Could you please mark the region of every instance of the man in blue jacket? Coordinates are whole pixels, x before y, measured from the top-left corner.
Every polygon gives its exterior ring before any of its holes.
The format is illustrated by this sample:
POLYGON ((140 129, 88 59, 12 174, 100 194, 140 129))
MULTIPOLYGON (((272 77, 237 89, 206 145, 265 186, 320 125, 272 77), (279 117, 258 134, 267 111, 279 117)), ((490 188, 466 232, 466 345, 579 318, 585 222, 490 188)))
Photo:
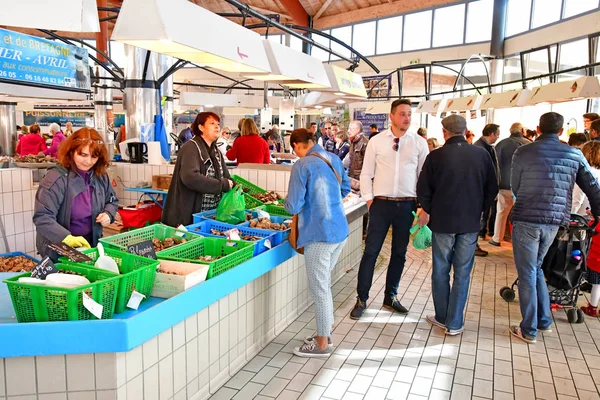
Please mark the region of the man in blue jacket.
POLYGON ((478 146, 470 146, 465 139, 466 121, 464 117, 455 114, 444 118, 442 122, 445 144, 428 155, 418 180, 417 189, 417 198, 424 211, 430 214, 429 226, 432 231, 432 258, 433 262, 432 287, 435 315, 428 315, 427 320, 432 324, 445 329, 447 335, 457 335, 463 331, 464 320, 463 316, 469 289, 470 276, 473 265, 482 213, 490 207, 498 192, 498 181, 495 167, 489 152, 478 146), (450 271, 453 266, 454 272, 454 281, 450 288, 450 271))
POLYGON ((523 319, 519 326, 510 326, 510 334, 528 343, 535 343, 538 332, 551 332, 552 319, 548 290, 541 267, 544 258, 560 227, 569 224, 573 189, 575 182, 588 197, 593 215, 597 218, 600 214, 600 185, 591 172, 590 167, 580 150, 561 143, 559 137, 563 131, 564 118, 559 113, 549 112, 541 116, 537 130, 540 135, 535 142, 519 148, 514 152, 511 175, 511 187, 516 199, 511 218, 513 225, 513 252, 519 280, 519 299, 521 312, 523 319))

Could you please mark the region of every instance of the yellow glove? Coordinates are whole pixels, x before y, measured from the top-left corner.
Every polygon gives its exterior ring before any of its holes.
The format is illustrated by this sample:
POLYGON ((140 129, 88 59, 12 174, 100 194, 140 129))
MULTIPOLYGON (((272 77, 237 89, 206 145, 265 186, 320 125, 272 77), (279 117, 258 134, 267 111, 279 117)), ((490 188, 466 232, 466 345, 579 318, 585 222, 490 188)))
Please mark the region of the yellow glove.
POLYGON ((64 243, 74 248, 85 247, 89 249, 91 247, 87 240, 84 237, 80 236, 75 237, 71 235, 69 235, 63 239, 63 243, 64 243))

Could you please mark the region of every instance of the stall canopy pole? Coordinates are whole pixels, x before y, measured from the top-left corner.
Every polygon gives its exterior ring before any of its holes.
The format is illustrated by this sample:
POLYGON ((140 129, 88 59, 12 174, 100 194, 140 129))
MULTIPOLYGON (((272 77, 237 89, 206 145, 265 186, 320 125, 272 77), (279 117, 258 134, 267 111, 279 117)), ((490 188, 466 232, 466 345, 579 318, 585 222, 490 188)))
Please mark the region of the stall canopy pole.
MULTIPOLYGON (((96 33, 96 47, 103 53, 108 54, 108 21, 104 20, 106 21, 100 22, 100 32, 96 33)), ((107 12, 103 10, 107 5, 107 0, 97 0, 98 12, 100 20, 107 17, 107 12)), ((98 53, 98 59, 103 63, 107 62, 106 58, 100 53, 98 53)))

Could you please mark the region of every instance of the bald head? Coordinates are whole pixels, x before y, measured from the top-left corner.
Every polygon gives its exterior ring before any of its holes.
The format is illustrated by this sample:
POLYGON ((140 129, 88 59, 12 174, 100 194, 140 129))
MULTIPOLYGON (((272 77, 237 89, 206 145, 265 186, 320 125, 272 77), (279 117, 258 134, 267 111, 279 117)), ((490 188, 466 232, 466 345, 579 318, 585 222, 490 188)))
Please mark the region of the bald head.
POLYGON ((514 123, 513 123, 510 128, 510 133, 511 135, 522 134, 524 133, 524 128, 522 124, 518 122, 514 123))

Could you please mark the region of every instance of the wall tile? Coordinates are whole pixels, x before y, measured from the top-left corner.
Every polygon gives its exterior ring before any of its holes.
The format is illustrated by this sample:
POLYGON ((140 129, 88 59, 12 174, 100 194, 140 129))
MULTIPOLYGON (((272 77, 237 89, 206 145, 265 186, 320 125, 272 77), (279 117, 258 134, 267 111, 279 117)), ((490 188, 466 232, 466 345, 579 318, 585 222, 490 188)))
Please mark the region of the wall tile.
POLYGON ((43 393, 66 392, 67 389, 66 384, 66 374, 65 355, 59 355, 57 356, 44 356, 36 357, 36 368, 38 372, 37 377, 38 393, 43 393))
POLYGON ((226 296, 218 301, 219 307, 219 318, 222 319, 226 318, 226 317, 229 313, 229 306, 228 297, 226 296))
POLYGON ((198 350, 198 338, 194 337, 193 339, 189 341, 186 345, 186 363, 187 383, 189 384, 190 382, 198 377, 199 360, 198 359, 199 355, 198 350))
POLYGON ((144 386, 144 400, 159 400, 159 366, 160 365, 156 364, 144 372, 143 376, 144 386))
POLYGON ((209 332, 204 330, 198 337, 198 357, 199 365, 198 367, 200 374, 208 368, 210 364, 209 359, 210 355, 209 354, 209 332))
POLYGON ((66 356, 67 374, 67 387, 68 391, 79 391, 94 390, 95 386, 95 377, 94 354, 71 354, 66 356))
MULTIPOLYGON (((229 351, 229 318, 225 318, 220 321, 219 334, 219 352, 221 358, 229 351)), ((212 347, 212 342, 211 345, 212 347)))
POLYGON ((127 400, 144 400, 144 386, 143 375, 139 375, 133 379, 128 381, 126 386, 127 388, 127 400))
POLYGON ((5 363, 3 358, 0 358, 0 395, 4 396, 6 394, 5 375, 5 363))
POLYGON ((24 191, 32 189, 33 185, 33 171, 27 170, 22 170, 21 185, 22 190, 24 191))
POLYGON ((23 210, 26 211, 31 211, 33 210, 31 206, 32 204, 32 199, 31 190, 25 190, 22 192, 23 206, 23 210))
POLYGON ((31 232, 35 230, 35 226, 34 226, 32 218, 33 216, 33 211, 25 211, 23 214, 24 232, 31 232))
POLYGON ((15 234, 22 234, 24 231, 24 227, 23 212, 17 212, 13 214, 14 220, 14 226, 15 234))
POLYGON ((185 321, 182 321, 176 325, 172 327, 173 335, 173 350, 177 350, 178 349, 185 344, 185 321))
POLYGON ((154 337, 146 342, 142 345, 143 359, 143 369, 146 370, 158 362, 158 337, 154 337))
MULTIPOLYGON (((100 390, 96 392, 96 400, 117 400, 117 390, 100 390)), ((41 397, 40 400, 42 400, 41 397)))
POLYGON ((172 329, 170 328, 159 334, 158 339, 159 359, 161 360, 172 353, 173 348, 172 333, 172 329))
POLYGON ((0 193, 2 193, 9 190, 5 189, 7 188, 4 188, 4 178, 3 178, 5 173, 4 171, 0 171, 0 193))
POLYGON ((17 213, 18 212, 22 212, 23 210, 22 196, 22 192, 18 191, 20 192, 14 192, 12 193, 13 201, 13 212, 17 213))
POLYGON ((2 172, 3 193, 11 193, 13 192, 12 185, 12 171, 11 171, 6 170, 2 172))
POLYGON ((211 365, 219 359, 220 346, 219 343, 220 336, 219 329, 219 325, 211 326, 209 330, 209 359, 211 365))
POLYGON ((127 381, 126 370, 127 372, 126 354, 125 352, 116 353, 116 372, 117 384, 117 388, 121 388, 127 381))
MULTIPOLYGON (((4 227, 6 235, 13 235, 15 234, 14 215, 15 214, 10 213, 6 213, 2 216, 2 220, 4 227)), ((6 206, 6 202, 4 205, 6 206)))
POLYGON ((173 390, 173 356, 170 354, 159 362, 159 388, 160 400, 165 400, 170 399, 173 395, 174 391, 173 390))
POLYGON ((33 357, 19 357, 17 358, 5 358, 6 381, 7 396, 16 395, 36 394, 36 375, 34 359, 33 357))
POLYGON ((194 338, 196 338, 198 334, 198 324, 197 317, 196 313, 185 320, 186 340, 186 342, 188 342, 194 338))
POLYGON ((127 352, 126 355, 127 381, 130 381, 137 376, 142 373, 143 369, 143 355, 142 346, 139 346, 127 352))
POLYGON ((207 307, 198 312, 197 314, 198 330, 197 328, 198 333, 201 333, 207 329, 208 329, 209 325, 209 311, 208 307, 207 307))
MULTIPOLYGON (((67 393, 54 393, 50 394, 39 394, 38 396, 38 400, 67 400, 67 393)), ((98 400, 103 400, 99 398, 98 400)), ((5 398, 0 398, 3 399, 5 398)))
POLYGON ((82 391, 78 392, 69 392, 68 395, 68 400, 95 400, 95 391, 82 391))
POLYGON ((189 400, 194 399, 199 390, 199 380, 200 379, 196 378, 193 381, 188 384, 186 388, 187 398, 189 400))
POLYGON ((117 389, 117 369, 116 367, 117 357, 116 353, 95 353, 95 369, 96 389, 117 389))
POLYGON ((181 347, 173 353, 174 388, 174 392, 176 393, 185 387, 187 382, 186 379, 186 351, 185 347, 181 347))
POLYGON ((22 185, 21 170, 19 169, 13 169, 12 172, 11 178, 12 182, 12 192, 22 191, 22 185))

